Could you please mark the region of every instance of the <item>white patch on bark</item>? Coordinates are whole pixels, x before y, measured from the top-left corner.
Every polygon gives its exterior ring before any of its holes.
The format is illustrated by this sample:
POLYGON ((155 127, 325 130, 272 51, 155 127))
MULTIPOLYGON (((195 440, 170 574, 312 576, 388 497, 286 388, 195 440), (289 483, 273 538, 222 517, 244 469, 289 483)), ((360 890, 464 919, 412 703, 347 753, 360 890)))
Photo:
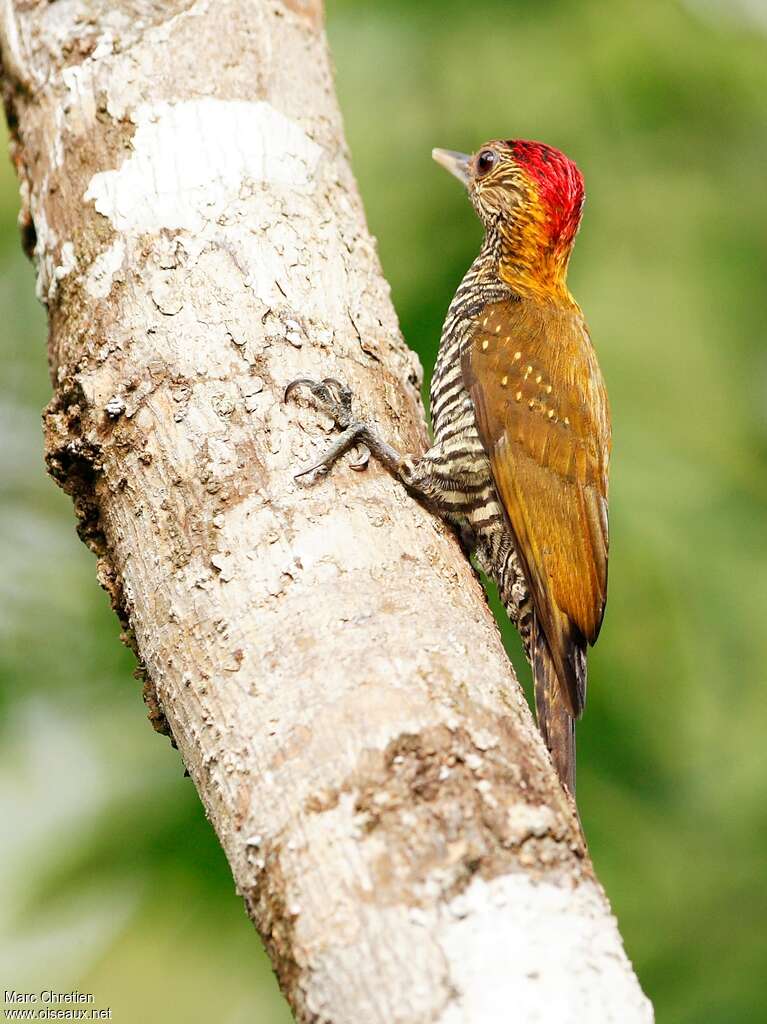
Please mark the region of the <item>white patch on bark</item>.
POLYGON ((94 175, 84 197, 121 232, 136 233, 155 231, 165 228, 199 232, 226 214, 227 205, 241 197, 246 186, 261 184, 313 192, 313 178, 322 150, 298 125, 267 103, 204 98, 176 103, 142 104, 131 116, 137 126, 133 141, 134 152, 119 168, 94 175))
POLYGON ((105 298, 111 291, 114 276, 123 266, 126 250, 124 241, 118 238, 113 244, 96 258, 91 265, 85 280, 85 287, 89 294, 96 298, 105 298))
POLYGON ((650 1003, 642 993, 625 954, 614 917, 605 914, 604 896, 595 884, 588 882, 574 888, 536 881, 522 874, 500 876, 487 882, 479 877, 446 908, 449 916, 440 941, 457 994, 439 1018, 439 1024, 507 1024, 508 1020, 531 1021, 543 1024, 651 1024, 653 1015, 650 1003), (508 1006, 508 993, 514 993, 514 1007, 508 1006))
POLYGON ((49 225, 44 205, 32 202, 32 207, 36 237, 35 249, 34 249, 38 272, 36 283, 36 295, 39 301, 46 304, 52 299, 56 292, 57 280, 55 273, 55 261, 53 255, 59 240, 55 232, 49 225))
POLYGON ((60 257, 61 261, 54 271, 55 278, 59 280, 69 275, 77 267, 77 258, 75 254, 74 245, 70 240, 62 244, 60 257))
POLYGON ((16 14, 11 0, 3 0, 0 10, 0 20, 4 68, 6 77, 14 77, 24 84, 31 90, 40 84, 36 79, 19 36, 16 14))

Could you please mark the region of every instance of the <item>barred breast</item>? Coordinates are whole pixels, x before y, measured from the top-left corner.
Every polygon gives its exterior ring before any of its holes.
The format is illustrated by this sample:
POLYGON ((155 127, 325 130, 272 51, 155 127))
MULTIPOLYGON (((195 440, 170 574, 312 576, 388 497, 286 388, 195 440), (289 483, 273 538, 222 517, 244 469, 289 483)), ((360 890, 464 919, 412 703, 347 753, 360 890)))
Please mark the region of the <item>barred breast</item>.
POLYGON ((461 367, 462 350, 479 314, 489 301, 497 301, 498 295, 485 294, 489 289, 482 287, 482 261, 475 261, 458 289, 447 313, 430 390, 430 405, 435 444, 429 455, 444 491, 443 500, 448 509, 448 518, 465 533, 468 527, 480 568, 496 582, 501 599, 511 620, 519 629, 526 644, 531 615, 528 589, 522 573, 506 518, 493 481, 489 460, 478 433, 472 399, 465 387, 461 367))

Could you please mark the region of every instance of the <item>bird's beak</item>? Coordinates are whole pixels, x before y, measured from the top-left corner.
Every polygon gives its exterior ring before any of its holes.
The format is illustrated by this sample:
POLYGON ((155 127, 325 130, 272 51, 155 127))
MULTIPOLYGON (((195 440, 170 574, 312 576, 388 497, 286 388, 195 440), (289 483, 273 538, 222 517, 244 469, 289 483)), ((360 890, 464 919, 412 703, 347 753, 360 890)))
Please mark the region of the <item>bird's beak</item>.
POLYGON ((432 150, 432 156, 434 160, 462 182, 467 188, 470 180, 470 164, 471 158, 469 155, 459 152, 436 148, 432 150))

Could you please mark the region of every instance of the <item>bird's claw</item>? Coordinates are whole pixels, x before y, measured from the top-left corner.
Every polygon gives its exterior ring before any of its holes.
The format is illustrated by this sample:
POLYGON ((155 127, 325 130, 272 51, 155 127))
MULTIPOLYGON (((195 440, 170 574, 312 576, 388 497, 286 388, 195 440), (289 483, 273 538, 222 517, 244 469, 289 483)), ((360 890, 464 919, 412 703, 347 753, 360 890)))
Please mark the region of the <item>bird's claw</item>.
POLYGON ((349 464, 351 469, 357 472, 361 472, 367 469, 370 460, 371 452, 367 445, 363 444, 358 445, 360 456, 349 464))
POLYGON ((316 381, 309 378, 296 378, 285 387, 284 400, 288 402, 298 388, 305 387, 317 401, 322 411, 330 415, 336 426, 343 432, 317 463, 295 474, 295 480, 313 473, 326 475, 335 461, 356 445, 360 450, 359 458, 351 463, 351 468, 356 471, 361 471, 367 468, 370 457, 370 449, 358 441, 359 436, 365 429, 363 424, 353 422, 352 411, 352 392, 350 388, 334 378, 326 378, 320 381, 316 381))
POLYGON ((297 378, 286 386, 284 394, 284 401, 289 401, 297 389, 303 387, 307 388, 323 410, 333 419, 337 427, 344 430, 348 427, 352 419, 351 413, 352 395, 351 389, 334 378, 328 378, 318 381, 308 378, 297 378))

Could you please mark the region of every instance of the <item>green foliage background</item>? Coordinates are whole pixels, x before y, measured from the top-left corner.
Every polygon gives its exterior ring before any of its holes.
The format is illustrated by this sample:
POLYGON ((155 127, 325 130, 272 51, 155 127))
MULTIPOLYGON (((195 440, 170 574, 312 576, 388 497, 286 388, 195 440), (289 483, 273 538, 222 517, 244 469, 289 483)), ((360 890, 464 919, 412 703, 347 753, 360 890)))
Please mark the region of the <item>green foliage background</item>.
MULTIPOLYGON (((610 390, 614 420, 610 601, 603 635, 592 657, 589 705, 579 735, 579 801, 593 856, 658 1019, 671 1024, 726 1024, 763 1019, 767 1000, 767 755, 767 473, 767 238, 767 15, 746 0, 527 2, 329 2, 328 24, 354 165, 405 334, 430 371, 446 304, 479 243, 479 227, 457 184, 429 161, 432 145, 471 150, 491 136, 539 138, 565 149, 583 167, 590 196, 571 271, 571 286, 588 316, 610 390)), ((39 414, 48 397, 44 320, 15 230, 18 191, 8 164, 0 172, 0 284, 2 379, 0 394, 0 812, 3 834, 0 862, 0 987, 91 990, 117 1021, 281 1024, 290 1019, 233 889, 232 879, 177 754, 147 726, 131 656, 117 643, 117 626, 95 581, 93 560, 75 537, 70 503, 43 474, 39 414)), ((516 664, 527 675, 512 637, 508 639, 516 664)))

